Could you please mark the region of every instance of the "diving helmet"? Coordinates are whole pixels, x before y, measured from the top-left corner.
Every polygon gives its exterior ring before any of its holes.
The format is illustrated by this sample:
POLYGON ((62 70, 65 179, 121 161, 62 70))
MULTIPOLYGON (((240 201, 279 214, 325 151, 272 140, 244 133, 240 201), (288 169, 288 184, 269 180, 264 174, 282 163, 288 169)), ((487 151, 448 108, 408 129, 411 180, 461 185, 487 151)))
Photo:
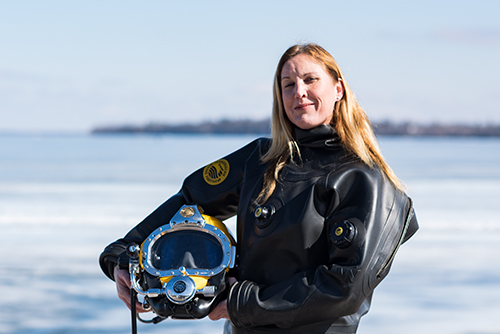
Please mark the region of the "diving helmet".
POLYGON ((218 219, 203 214, 202 208, 196 205, 184 205, 173 217, 169 223, 158 228, 147 237, 140 247, 136 245, 130 245, 128 250, 130 261, 129 266, 132 288, 140 295, 144 295, 143 308, 151 310, 162 319, 170 317, 176 319, 199 319, 207 316, 210 312, 225 295, 227 284, 227 273, 234 265, 236 254, 235 241, 225 225, 218 219))

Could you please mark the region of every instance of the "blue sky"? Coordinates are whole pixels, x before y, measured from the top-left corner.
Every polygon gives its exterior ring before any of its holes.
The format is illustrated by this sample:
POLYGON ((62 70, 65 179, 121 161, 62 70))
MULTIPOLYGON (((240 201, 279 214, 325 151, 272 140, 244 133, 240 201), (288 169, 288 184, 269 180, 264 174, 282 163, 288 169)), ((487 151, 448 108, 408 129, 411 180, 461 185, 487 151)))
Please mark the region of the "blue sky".
POLYGON ((298 42, 316 42, 332 53, 340 65, 348 82, 372 120, 390 119, 395 121, 500 123, 500 1, 427 1, 334 1, 296 0, 214 1, 33 1, 18 0, 0 2, 0 131, 87 131, 95 126, 114 124, 143 124, 151 122, 196 122, 225 118, 240 119, 244 118, 263 119, 270 115, 272 81, 276 64, 286 48, 298 42))

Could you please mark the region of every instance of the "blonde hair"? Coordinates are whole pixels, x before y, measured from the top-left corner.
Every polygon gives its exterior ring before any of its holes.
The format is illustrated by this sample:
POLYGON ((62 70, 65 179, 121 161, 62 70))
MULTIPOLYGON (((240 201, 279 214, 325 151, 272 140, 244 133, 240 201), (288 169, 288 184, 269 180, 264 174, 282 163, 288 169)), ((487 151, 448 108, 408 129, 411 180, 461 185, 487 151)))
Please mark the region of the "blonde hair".
POLYGON ((271 125, 272 142, 269 150, 262 158, 262 162, 271 164, 264 176, 263 188, 256 200, 259 205, 264 204, 274 191, 278 180, 280 171, 289 159, 293 159, 295 155, 300 156, 300 150, 293 136, 293 125, 286 115, 283 106, 281 80, 281 74, 283 67, 287 61, 300 54, 304 54, 321 64, 336 82, 341 81, 344 87, 344 93, 340 101, 335 103, 332 120, 330 124, 336 131, 344 147, 355 155, 368 166, 372 167, 377 166, 394 186, 399 190, 404 191, 404 186, 385 161, 382 155, 367 115, 358 103, 354 95, 344 78, 336 61, 327 51, 317 44, 299 44, 291 47, 284 53, 279 62, 275 74, 273 92, 273 105, 271 125))

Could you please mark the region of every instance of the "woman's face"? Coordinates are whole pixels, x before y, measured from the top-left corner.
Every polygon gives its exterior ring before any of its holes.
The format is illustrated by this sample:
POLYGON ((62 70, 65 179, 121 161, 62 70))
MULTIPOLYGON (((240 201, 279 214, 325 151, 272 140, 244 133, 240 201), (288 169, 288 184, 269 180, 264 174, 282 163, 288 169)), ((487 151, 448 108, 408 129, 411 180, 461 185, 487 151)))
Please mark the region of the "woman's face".
POLYGON ((324 124, 329 124, 333 116, 333 112, 336 101, 341 99, 343 94, 343 87, 341 82, 335 82, 322 65, 309 56, 304 54, 299 54, 286 62, 283 67, 281 74, 281 82, 283 103, 286 114, 291 122, 301 129, 309 129, 324 124))

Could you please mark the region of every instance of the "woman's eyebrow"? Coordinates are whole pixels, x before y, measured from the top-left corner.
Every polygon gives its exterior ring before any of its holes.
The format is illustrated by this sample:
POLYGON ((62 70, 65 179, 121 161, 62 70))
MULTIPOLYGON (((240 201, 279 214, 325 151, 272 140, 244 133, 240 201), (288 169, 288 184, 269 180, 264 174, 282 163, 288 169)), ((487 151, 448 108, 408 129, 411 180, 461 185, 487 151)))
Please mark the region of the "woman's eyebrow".
MULTIPOLYGON (((311 75, 318 75, 318 73, 313 71, 312 72, 308 72, 301 75, 299 75, 297 76, 301 78, 304 77, 311 75)), ((281 78, 281 82, 282 81, 286 79, 290 79, 290 77, 289 76, 285 76, 281 78)))

